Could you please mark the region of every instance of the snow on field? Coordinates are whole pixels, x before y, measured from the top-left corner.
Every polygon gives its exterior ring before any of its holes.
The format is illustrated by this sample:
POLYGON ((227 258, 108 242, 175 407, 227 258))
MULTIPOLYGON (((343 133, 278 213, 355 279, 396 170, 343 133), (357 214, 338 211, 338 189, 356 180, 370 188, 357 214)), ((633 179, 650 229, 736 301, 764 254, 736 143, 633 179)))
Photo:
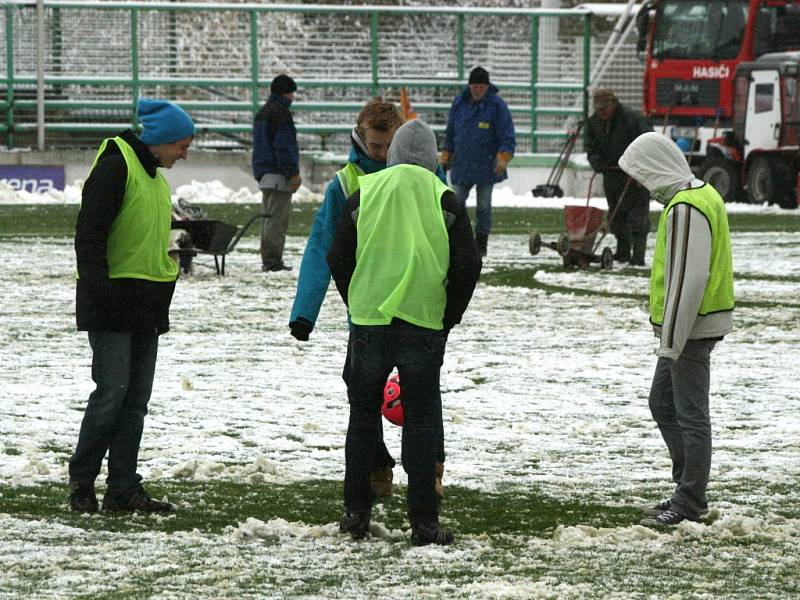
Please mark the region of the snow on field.
MULTIPOLYGON (((627 597, 625 579, 570 585, 548 575, 535 582, 496 566, 458 586, 413 575, 418 568, 470 573, 485 557, 534 565, 555 558, 575 569, 592 569, 605 562, 636 565, 642 556, 669 558, 693 540, 771 540, 777 554, 797 565, 799 522, 774 514, 786 499, 768 490, 796 486, 800 475, 800 419, 798 415, 797 341, 800 331, 797 279, 800 275, 800 233, 743 233, 733 237, 738 299, 734 332, 719 344, 712 357, 712 417, 715 438, 710 497, 716 519, 712 525, 686 523, 673 532, 655 533, 635 525, 604 530, 588 526, 559 527, 552 537, 521 540, 511 556, 482 536, 462 536, 454 549, 392 549, 402 534, 377 527, 372 551, 352 545, 331 523, 289 523, 280 519, 233 522, 225 533, 113 533, 0 515, 0 598, 4 579, 41 561, 49 597, 64 597, 79 580, 83 591, 96 594, 135 585, 137 569, 154 569, 165 561, 175 565, 174 573, 160 580, 164 598, 239 597, 234 586, 248 569, 267 569, 290 590, 302 590, 303 578, 344 580, 305 597, 375 597, 383 593, 381 568, 372 553, 391 556, 400 584, 393 597, 552 598, 627 597), (355 559, 360 560, 358 582, 346 582, 355 559)), ((485 272, 505 266, 532 267, 536 281, 567 288, 564 293, 480 285, 463 322, 450 336, 442 377, 447 454, 446 483, 490 492, 503 485, 535 486, 551 497, 631 505, 651 502, 669 494, 669 459, 647 409, 647 394, 655 356, 644 300, 594 295, 592 291, 645 294, 647 270, 562 272, 555 252, 529 257, 525 235, 497 235, 492 237, 485 272)), ((347 406, 340 374, 347 338, 342 304, 332 287, 309 343, 299 343, 289 336, 287 324, 297 272, 261 274, 256 238, 244 238, 228 261, 228 277, 216 277, 206 256, 197 258, 194 274, 179 281, 172 308, 172 331, 162 338, 156 380, 141 451, 141 471, 146 479, 238 479, 257 485, 293 480, 342 478, 347 406)), ((74 256, 71 239, 18 239, 0 238, 0 270, 2 383, 0 401, 0 486, 67 481, 64 454, 74 446, 85 400, 91 389, 89 349, 85 334, 74 332, 74 256)), ((749 543, 731 544, 721 550, 734 565, 754 560, 749 543)), ((287 261, 298 266, 305 239, 289 238, 287 261)), ((398 456, 400 429, 386 425, 387 445, 398 456)), ((714 556, 699 556, 696 564, 717 568, 714 556)), ((713 582, 699 583, 698 594, 705 585, 713 598, 713 582)), ((198 510, 172 497, 181 510, 198 510)), ((500 192, 498 205, 515 201, 500 192)))

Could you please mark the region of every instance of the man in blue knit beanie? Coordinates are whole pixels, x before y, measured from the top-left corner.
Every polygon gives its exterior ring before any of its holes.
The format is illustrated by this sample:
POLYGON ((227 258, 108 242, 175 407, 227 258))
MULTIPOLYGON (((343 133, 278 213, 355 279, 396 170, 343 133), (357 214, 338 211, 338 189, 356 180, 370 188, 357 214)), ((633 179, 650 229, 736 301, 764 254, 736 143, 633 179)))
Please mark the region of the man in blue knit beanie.
POLYGON ((91 374, 96 387, 88 399, 74 453, 69 462, 70 510, 83 514, 99 510, 94 484, 101 471, 104 458, 108 454, 106 488, 102 506, 104 512, 172 512, 171 503, 155 499, 144 489, 138 469, 139 449, 154 379, 159 336, 169 330, 169 310, 179 269, 168 254, 172 212, 171 191, 159 168, 170 168, 180 159, 185 159, 196 131, 191 118, 179 107, 169 101, 143 98, 138 103, 138 115, 144 130, 138 138, 132 129, 103 141, 82 190, 81 206, 77 220, 74 246, 77 260, 76 321, 78 330, 87 331, 92 354, 91 374))
POLYGON ((140 139, 146 146, 154 146, 172 143, 187 138, 195 136, 196 131, 195 126, 191 118, 181 107, 174 103, 165 100, 146 98, 141 98, 137 104, 137 114, 143 128, 140 139))

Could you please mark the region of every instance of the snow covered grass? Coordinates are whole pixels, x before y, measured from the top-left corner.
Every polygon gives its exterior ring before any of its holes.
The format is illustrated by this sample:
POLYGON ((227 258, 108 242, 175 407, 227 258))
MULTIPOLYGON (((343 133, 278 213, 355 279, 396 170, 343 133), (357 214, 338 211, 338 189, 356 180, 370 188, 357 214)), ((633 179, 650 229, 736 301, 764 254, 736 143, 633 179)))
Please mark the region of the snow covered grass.
MULTIPOLYGON (((340 375, 346 340, 342 305, 332 289, 308 344, 293 341, 286 328, 297 272, 261 274, 255 237, 245 237, 230 258, 225 279, 200 266, 179 282, 172 308, 172 331, 162 338, 155 386, 141 451, 141 470, 148 488, 178 505, 174 516, 75 516, 66 510, 66 462, 74 446, 86 396, 92 390, 86 334, 73 332, 74 258, 68 218, 48 216, 71 206, 1 206, 0 343, 4 377, 0 391, 0 598, 375 598, 786 598, 796 594, 800 557, 800 427, 796 370, 800 319, 800 235, 796 215, 787 211, 751 214, 756 225, 733 235, 738 302, 734 330, 712 355, 712 415, 715 441, 710 490, 712 519, 658 532, 638 526, 641 508, 670 495, 669 459, 646 406, 655 347, 646 316, 647 269, 564 271, 555 252, 528 255, 526 230, 543 219, 539 209, 501 210, 500 234, 492 236, 484 275, 463 323, 451 334, 442 377, 447 454, 442 519, 458 533, 455 547, 410 548, 403 499, 405 475, 395 468, 398 494, 376 509, 372 540, 356 544, 338 533, 347 407, 340 375), (25 217, 16 223, 29 235, 9 234, 8 211, 25 217), (38 232, 32 222, 52 222, 55 233, 38 232)), ((298 266, 305 240, 298 232, 288 240, 288 262, 298 266)), ((385 425, 387 444, 399 455, 399 428, 385 425)))

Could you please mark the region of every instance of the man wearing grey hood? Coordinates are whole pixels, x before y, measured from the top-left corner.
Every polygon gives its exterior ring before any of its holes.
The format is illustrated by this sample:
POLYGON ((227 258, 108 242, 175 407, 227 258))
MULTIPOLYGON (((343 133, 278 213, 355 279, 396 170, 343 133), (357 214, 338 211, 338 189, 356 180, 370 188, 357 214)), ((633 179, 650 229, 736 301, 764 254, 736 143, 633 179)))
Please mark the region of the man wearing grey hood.
POLYGON ((660 341, 657 361, 649 398, 649 406, 672 458, 672 477, 677 486, 672 497, 645 511, 648 516, 640 523, 651 526, 674 526, 684 520, 696 520, 708 514, 706 492, 710 470, 712 448, 709 403, 710 355, 716 343, 731 331, 734 300, 731 243, 726 211, 722 198, 712 186, 694 177, 683 154, 672 140, 659 133, 652 132, 636 137, 619 160, 620 168, 646 188, 655 200, 665 205, 659 223, 650 283, 650 320, 660 341))
POLYGON ((331 273, 353 324, 349 342, 351 360, 348 387, 350 414, 345 449, 346 466, 344 488, 345 513, 339 527, 354 539, 367 538, 374 495, 369 483, 372 451, 380 425, 380 400, 387 377, 396 366, 400 377, 405 417, 402 438, 402 464, 408 475, 408 514, 412 529, 411 540, 415 545, 453 543, 453 533, 440 528, 435 480, 439 379, 447 337, 451 328, 459 323, 472 295, 480 273, 481 261, 466 211, 453 192, 435 175, 437 152, 435 136, 429 126, 417 119, 400 126, 392 141, 385 170, 360 178, 360 189, 349 198, 328 256, 331 273))

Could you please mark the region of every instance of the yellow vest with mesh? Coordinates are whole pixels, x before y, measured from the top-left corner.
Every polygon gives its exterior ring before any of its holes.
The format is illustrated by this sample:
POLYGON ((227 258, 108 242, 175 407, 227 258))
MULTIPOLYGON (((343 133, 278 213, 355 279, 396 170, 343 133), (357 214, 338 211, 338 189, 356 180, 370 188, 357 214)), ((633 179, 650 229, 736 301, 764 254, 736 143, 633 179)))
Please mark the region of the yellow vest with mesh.
POLYGON ((449 188, 433 173, 420 166, 401 164, 360 178, 361 194, 356 226, 357 230, 356 266, 348 291, 350 317, 353 323, 359 325, 387 325, 395 317, 424 328, 441 330, 446 300, 446 281, 450 258, 448 233, 441 207, 441 197, 449 188))
POLYGON ((698 313, 702 315, 734 309, 733 273, 731 243, 726 210, 722 199, 712 186, 706 185, 700 188, 682 191, 676 194, 662 213, 659 224, 651 274, 650 299, 650 321, 657 325, 663 324, 664 314, 666 281, 665 264, 667 225, 669 212, 676 205, 682 203, 689 204, 700 211, 708 221, 711 230, 712 246, 709 276, 698 313))
MULTIPOLYGON (((178 267, 168 254, 172 209, 170 186, 159 171, 154 178, 150 177, 129 144, 118 136, 112 140, 117 144, 127 165, 127 177, 124 197, 119 212, 112 223, 107 242, 107 258, 109 278, 131 278, 162 282, 174 281, 177 277, 178 267)), ((106 149, 109 139, 102 142, 92 168, 106 149)))

